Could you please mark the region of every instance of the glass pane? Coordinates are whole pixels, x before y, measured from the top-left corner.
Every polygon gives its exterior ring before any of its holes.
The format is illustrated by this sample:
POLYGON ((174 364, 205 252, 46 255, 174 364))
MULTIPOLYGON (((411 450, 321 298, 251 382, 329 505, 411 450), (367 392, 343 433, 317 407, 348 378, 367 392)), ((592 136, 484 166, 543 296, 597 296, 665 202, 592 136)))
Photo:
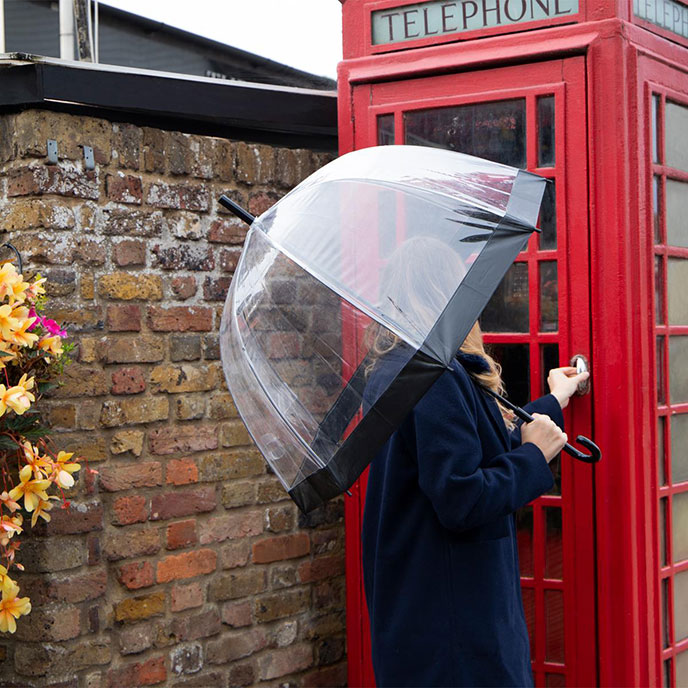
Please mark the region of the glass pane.
POLYGON ((566 685, 565 676, 564 674, 546 674, 546 684, 547 688, 565 688, 566 685))
POLYGON ((559 367, 559 348, 558 344, 543 344, 541 347, 541 365, 542 377, 540 389, 540 394, 543 395, 549 392, 549 388, 546 381, 550 370, 559 367))
POLYGON ((542 232, 539 236, 539 246, 540 250, 553 250, 557 248, 556 206, 556 184, 555 180, 551 180, 546 185, 541 206, 539 222, 539 226, 542 232))
POLYGON ((685 136, 688 129, 688 107, 667 101, 665 107, 665 143, 666 165, 688 172, 688 137, 685 136))
POLYGON ((509 400, 518 405, 525 405, 530 399, 530 371, 529 344, 490 344, 489 349, 491 354, 502 367, 502 377, 509 400))
POLYGON ((558 330, 558 288, 557 265, 556 261, 539 262, 540 278, 540 331, 545 332, 552 332, 558 330))
POLYGON ((674 629, 675 631, 674 640, 676 644, 688 636, 688 571, 683 571, 674 575, 674 629))
POLYGON ((656 244, 661 244, 662 242, 660 209, 662 200, 661 189, 661 178, 655 175, 653 178, 653 215, 654 239, 656 244))
POLYGON ((662 609, 661 608, 662 616, 662 630, 663 636, 662 635, 663 647, 667 647, 671 644, 670 627, 669 600, 669 578, 664 578, 661 583, 662 609))
POLYGON ((529 577, 533 577, 533 510, 532 506, 527 506, 516 511, 517 537, 520 575, 529 577))
POLYGON ((676 563, 688 559, 688 492, 674 494, 672 506, 672 529, 673 561, 676 563))
POLYGON ((688 223, 686 219, 688 216, 688 183, 678 181, 670 179, 666 179, 666 220, 667 244, 679 247, 688 247, 688 223))
POLYGON ((563 592, 558 590, 546 590, 544 594, 545 608, 546 634, 546 661, 564 662, 564 607, 563 592))
POLYGON ((529 301, 528 278, 528 264, 524 262, 518 262, 513 264, 498 287, 482 314, 480 321, 481 326, 484 332, 529 332, 529 301))
POLYGON ((554 96, 545 96, 537 98, 538 154, 538 167, 550 167, 555 165, 555 109, 554 96))
POLYGON ((658 416, 657 433, 657 455, 658 469, 659 485, 666 485, 665 452, 665 430, 666 422, 664 416, 658 416))
POLYGON ((545 550, 545 577, 553 579, 563 579, 563 549, 562 526, 562 510, 558 507, 546 507, 543 509, 545 517, 545 531, 546 535, 545 550))
POLYGON ((669 338, 669 382, 671 403, 688 402, 688 376, 686 372, 688 369, 688 336, 673 336, 669 338))
POLYGON ((655 256, 655 300, 656 324, 664 324, 664 310, 663 306, 664 300, 664 262, 662 256, 655 256))
POLYGON ((685 651, 676 656, 676 684, 677 688, 685 688, 688 684, 688 651, 685 651))
POLYGON ((394 114, 387 114, 385 115, 381 115, 377 117, 378 145, 393 145, 395 141, 395 133, 394 114))
POLYGON ((550 491, 545 494, 550 495, 561 495, 561 453, 549 462, 549 466, 554 478, 554 484, 550 491))
POLYGON ((515 167, 526 168, 526 146, 525 99, 519 99, 405 112, 404 119, 405 143, 445 148, 484 158, 515 167))
POLYGON ((667 510, 668 500, 665 498, 660 499, 659 528, 660 552, 660 566, 667 566, 668 560, 666 543, 667 521, 667 510))
POLYGON ((668 315, 668 321, 670 325, 688 325, 688 260, 679 258, 669 258, 667 268, 668 315))
POLYGON ((522 588, 522 597, 527 628, 528 632, 530 647, 531 659, 535 659, 535 636, 534 632, 535 618, 535 597, 534 590, 530 588, 522 588))
POLYGON ((671 659, 667 659, 664 663, 664 669, 662 679, 662 688, 670 688, 671 684, 671 659))
POLYGON ((671 415, 671 478, 673 483, 677 483, 688 481, 688 414, 683 414, 671 415))
POLYGON ((651 114, 652 126, 652 156, 653 162, 659 163, 658 150, 659 133, 658 129, 659 115, 659 108, 660 96, 656 94, 653 94, 652 99, 652 110, 651 114))
POLYGON ((665 395, 664 368, 664 337, 656 337, 657 347, 657 386, 658 404, 665 404, 665 395))

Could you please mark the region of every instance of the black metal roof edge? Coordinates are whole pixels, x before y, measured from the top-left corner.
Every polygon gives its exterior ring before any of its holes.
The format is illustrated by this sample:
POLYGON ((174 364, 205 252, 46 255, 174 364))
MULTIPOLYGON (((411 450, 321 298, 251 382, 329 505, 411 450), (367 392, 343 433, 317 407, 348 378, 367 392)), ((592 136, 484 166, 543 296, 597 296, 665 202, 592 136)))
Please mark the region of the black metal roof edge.
POLYGON ((306 89, 210 79, 152 71, 83 65, 14 54, 0 64, 0 108, 4 110, 40 107, 107 117, 138 124, 198 133, 272 143, 292 147, 311 147, 326 151, 337 152, 337 106, 336 93, 306 89))
POLYGON ((168 24, 132 13, 101 3, 98 11, 102 14, 109 15, 126 24, 135 24, 150 32, 159 32, 190 43, 194 43, 204 48, 246 59, 256 64, 261 65, 276 74, 288 76, 290 75, 309 80, 322 87, 328 86, 335 90, 337 81, 328 77, 308 72, 274 61, 270 59, 188 31, 168 24))

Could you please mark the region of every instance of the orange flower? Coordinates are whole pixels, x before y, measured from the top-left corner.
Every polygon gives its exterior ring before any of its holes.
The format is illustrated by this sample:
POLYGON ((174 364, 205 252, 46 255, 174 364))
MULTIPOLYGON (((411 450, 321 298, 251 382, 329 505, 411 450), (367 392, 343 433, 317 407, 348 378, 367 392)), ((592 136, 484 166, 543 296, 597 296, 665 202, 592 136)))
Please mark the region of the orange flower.
POLYGON ((21 522, 15 517, 10 517, 3 515, 0 518, 0 545, 6 546, 9 542, 10 539, 14 534, 22 532, 21 522))
POLYGON ((50 471, 51 461, 47 458, 39 454, 39 449, 27 441, 23 441, 22 446, 24 453, 24 457, 27 463, 32 469, 35 478, 47 477, 47 476, 50 471))
POLYGON ((22 468, 20 472, 20 484, 15 487, 10 491, 9 496, 13 499, 17 500, 23 497, 26 511, 31 512, 36 508, 40 499, 48 501, 48 496, 46 492, 50 485, 50 480, 32 480, 32 467, 27 465, 22 468))
POLYGON ((23 306, 13 308, 12 317, 17 320, 17 324, 11 335, 12 342, 20 346, 32 346, 38 339, 38 335, 34 333, 27 331, 35 322, 38 318, 29 316, 29 309, 23 306))
POLYGON ((0 601, 0 631, 14 633, 16 630, 16 620, 22 615, 28 614, 31 610, 31 605, 28 597, 20 598, 17 597, 19 590, 19 586, 15 586, 10 590, 3 589, 2 594, 2 598, 0 601))
POLYGON ((20 508, 19 504, 11 498, 7 491, 3 491, 0 495, 0 502, 11 512, 13 512, 20 508))
POLYGON ((13 341, 13 333, 19 325, 18 320, 12 316, 13 310, 12 306, 8 304, 0 306, 0 333, 5 341, 13 341))
POLYGON ((33 388, 34 382, 34 378, 26 379, 28 374, 24 374, 18 384, 5 390, 4 385, 0 385, 0 415, 3 415, 8 407, 12 408, 19 416, 31 407, 31 402, 35 401, 35 397, 29 390, 33 388))
MULTIPOLYGON (((21 274, 17 273, 16 269, 12 263, 4 263, 0 268, 0 298, 9 297, 10 303, 14 303, 15 298, 15 290, 18 289, 21 294, 23 292, 20 285, 23 283, 21 274)), ((28 282, 25 288, 29 287, 28 282)))
MULTIPOLYGON (((53 502, 41 499, 39 499, 38 503, 32 515, 31 522, 31 526, 34 527, 39 517, 43 518, 46 522, 50 522, 52 516, 48 513, 53 507, 53 502)), ((59 499, 59 497, 52 496, 48 499, 59 499)))
MULTIPOLYGON (((38 342, 38 348, 45 351, 54 356, 60 356, 63 352, 62 343, 62 339, 59 335, 51 336, 48 335, 41 338, 38 342)), ((46 356, 46 360, 50 361, 46 356)))
POLYGON ((10 578, 8 571, 4 566, 0 565, 0 591, 6 591, 10 592, 18 586, 15 581, 10 578))
POLYGON ((46 278, 41 278, 40 275, 37 275, 33 283, 31 283, 27 291, 27 296, 34 298, 42 294, 45 294, 45 290, 42 285, 46 280, 46 278))

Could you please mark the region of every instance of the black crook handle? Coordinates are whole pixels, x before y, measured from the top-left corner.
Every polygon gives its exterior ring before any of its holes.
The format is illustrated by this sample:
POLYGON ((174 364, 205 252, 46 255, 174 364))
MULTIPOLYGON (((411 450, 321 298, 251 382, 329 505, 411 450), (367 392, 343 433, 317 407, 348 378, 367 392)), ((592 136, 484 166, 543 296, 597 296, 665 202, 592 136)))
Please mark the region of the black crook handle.
MULTIPOLYGON (((583 462, 592 464, 598 462, 601 458, 601 451, 597 445, 591 440, 581 435, 576 437, 576 441, 590 451, 590 454, 585 454, 567 442, 562 449, 573 457, 583 462)), ((484 386, 480 385, 482 389, 498 400, 517 415, 520 419, 527 423, 532 422, 535 418, 522 408, 514 404, 499 394, 484 386)))

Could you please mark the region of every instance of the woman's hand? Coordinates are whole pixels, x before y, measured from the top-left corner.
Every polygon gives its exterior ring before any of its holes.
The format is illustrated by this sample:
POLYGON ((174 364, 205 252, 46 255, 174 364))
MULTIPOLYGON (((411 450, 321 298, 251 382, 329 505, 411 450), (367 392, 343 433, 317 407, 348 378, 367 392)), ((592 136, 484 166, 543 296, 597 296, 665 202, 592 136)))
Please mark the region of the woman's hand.
POLYGON ((533 415, 534 420, 529 423, 524 423, 521 427, 521 433, 522 443, 530 442, 536 445, 541 451, 549 463, 556 456, 557 456, 567 442, 567 436, 556 424, 549 416, 535 413, 533 415))
POLYGON ((563 367, 550 370, 547 381, 551 393, 558 401, 562 409, 568 405, 570 397, 575 393, 578 385, 589 377, 589 372, 584 372, 576 374, 576 367, 563 367))

